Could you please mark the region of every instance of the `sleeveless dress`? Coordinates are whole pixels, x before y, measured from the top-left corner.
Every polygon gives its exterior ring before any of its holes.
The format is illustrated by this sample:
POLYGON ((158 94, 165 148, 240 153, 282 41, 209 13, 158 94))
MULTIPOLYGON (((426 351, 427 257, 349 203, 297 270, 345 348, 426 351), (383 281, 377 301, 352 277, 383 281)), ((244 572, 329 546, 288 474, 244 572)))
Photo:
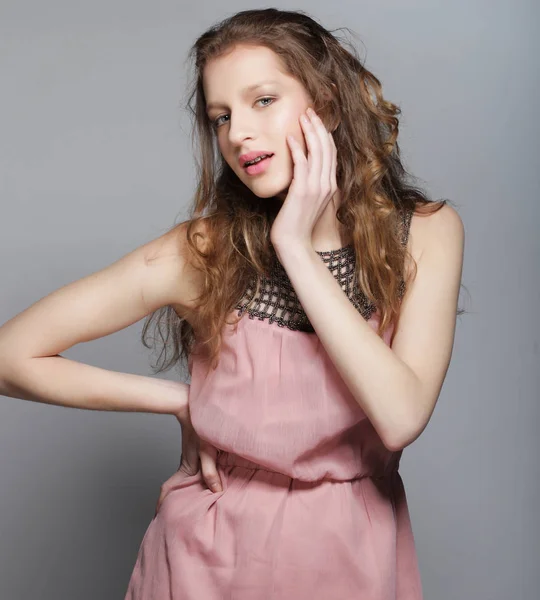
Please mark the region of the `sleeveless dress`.
MULTIPOLYGON (((223 490, 215 493, 207 488, 200 470, 192 476, 179 469, 164 484, 166 494, 141 543, 125 600, 422 600, 421 580, 404 486, 398 470, 401 453, 388 450, 339 375, 303 311, 285 271, 277 258, 259 296, 247 294, 255 309, 240 301, 233 312, 246 313, 236 326, 226 326, 219 365, 207 375, 205 366, 197 358, 190 360, 191 385, 189 403, 194 431, 218 449, 217 464, 223 490)), ((337 250, 318 253, 367 322, 376 329, 379 315, 354 283, 354 249, 349 246, 337 250)), ((411 213, 402 213, 403 243, 407 242, 411 213)), ((392 330, 384 335, 384 341, 391 346, 392 330)))

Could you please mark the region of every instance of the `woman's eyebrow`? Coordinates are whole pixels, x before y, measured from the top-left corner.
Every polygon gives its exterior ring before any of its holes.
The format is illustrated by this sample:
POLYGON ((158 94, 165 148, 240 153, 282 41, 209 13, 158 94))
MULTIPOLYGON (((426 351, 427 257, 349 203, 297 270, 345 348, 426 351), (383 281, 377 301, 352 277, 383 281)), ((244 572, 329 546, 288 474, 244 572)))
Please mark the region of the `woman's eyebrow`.
MULTIPOLYGON (((269 80, 267 81, 259 82, 246 87, 241 91, 241 95, 245 95, 253 91, 258 88, 268 84, 279 84, 279 82, 274 80, 269 80)), ((222 105, 218 103, 213 102, 206 105, 206 110, 207 112, 214 108, 221 107, 222 105)))

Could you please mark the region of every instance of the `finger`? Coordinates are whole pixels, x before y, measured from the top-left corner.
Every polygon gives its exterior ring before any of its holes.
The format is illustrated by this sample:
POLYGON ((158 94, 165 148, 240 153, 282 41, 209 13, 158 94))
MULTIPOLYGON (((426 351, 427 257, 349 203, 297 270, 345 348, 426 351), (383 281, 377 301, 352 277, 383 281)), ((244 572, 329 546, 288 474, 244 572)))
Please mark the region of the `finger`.
POLYGON ((320 185, 320 177, 322 161, 322 147, 319 139, 319 135, 316 130, 312 121, 306 114, 302 114, 300 120, 306 142, 308 157, 307 155, 308 169, 307 177, 309 187, 312 192, 318 193, 320 185))
POLYGON ((305 193, 307 182, 307 175, 308 171, 307 160, 299 143, 292 135, 288 135, 287 138, 293 159, 293 166, 294 170, 293 177, 293 184, 291 184, 297 192, 301 194, 305 193))
POLYGON ((199 456, 200 456, 202 474, 204 480, 210 489, 215 492, 222 491, 221 479, 220 478, 217 469, 217 449, 213 446, 201 440, 199 456))
POLYGON ((199 468, 199 439, 193 428, 185 425, 182 430, 182 448, 180 466, 179 468, 191 475, 195 474, 199 468))
POLYGON ((320 191, 326 196, 331 190, 332 149, 328 136, 328 132, 324 124, 318 115, 312 110, 312 109, 308 112, 310 113, 314 130, 317 134, 321 151, 321 159, 319 177, 318 182, 320 187, 320 191))

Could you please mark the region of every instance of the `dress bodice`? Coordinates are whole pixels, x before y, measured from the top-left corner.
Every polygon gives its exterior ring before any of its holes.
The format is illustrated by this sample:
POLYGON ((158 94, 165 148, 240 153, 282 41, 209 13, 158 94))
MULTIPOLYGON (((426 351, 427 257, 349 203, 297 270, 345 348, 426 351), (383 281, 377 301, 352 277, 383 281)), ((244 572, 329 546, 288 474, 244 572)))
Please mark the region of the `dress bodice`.
MULTIPOLYGON (((290 283, 277 266, 265 284, 272 285, 272 294, 262 293, 258 305, 236 323, 229 322, 224 330, 219 363, 215 370, 209 370, 197 356, 192 364, 189 403, 193 426, 200 437, 226 453, 228 460, 246 460, 258 465, 302 480, 311 481, 325 478, 341 480, 385 472, 391 465, 396 468, 400 453, 388 451, 357 401, 348 389, 306 317, 290 283)), ((345 289, 374 330, 378 327, 379 313, 362 302, 361 294, 353 284, 351 274, 354 258, 349 247, 338 250, 319 253, 343 283, 345 289)), ((382 337, 389 346, 393 331, 390 327, 382 337)), ((246 309, 241 305, 230 312, 241 311, 246 309)))

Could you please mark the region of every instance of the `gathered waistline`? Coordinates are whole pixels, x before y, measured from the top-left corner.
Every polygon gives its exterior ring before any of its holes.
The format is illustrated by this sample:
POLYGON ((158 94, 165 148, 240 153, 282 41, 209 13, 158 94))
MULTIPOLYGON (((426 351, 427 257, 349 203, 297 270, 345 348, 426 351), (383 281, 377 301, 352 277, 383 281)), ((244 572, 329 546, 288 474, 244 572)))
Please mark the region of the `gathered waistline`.
MULTIPOLYGON (((261 470, 280 475, 293 479, 298 479, 279 471, 275 470, 245 458, 240 455, 218 449, 216 463, 222 466, 239 467, 254 470, 261 470)), ((384 473, 379 472, 358 474, 346 479, 334 480, 335 481, 351 481, 359 479, 368 478, 376 480, 384 480, 398 473, 398 464, 386 469, 384 473)), ((321 480, 333 480, 326 477, 321 480)), ((309 480, 312 481, 322 481, 320 480, 309 480)))

